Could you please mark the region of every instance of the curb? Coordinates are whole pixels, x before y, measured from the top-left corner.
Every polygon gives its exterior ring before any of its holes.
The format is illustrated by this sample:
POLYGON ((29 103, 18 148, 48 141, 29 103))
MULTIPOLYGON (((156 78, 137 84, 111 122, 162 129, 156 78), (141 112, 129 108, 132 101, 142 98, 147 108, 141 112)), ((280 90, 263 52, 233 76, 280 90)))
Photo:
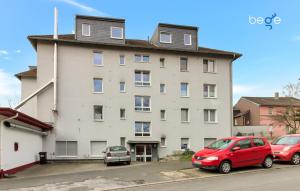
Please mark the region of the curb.
POLYGON ((96 191, 107 191, 122 190, 131 188, 135 188, 151 186, 164 184, 180 182, 187 181, 196 180, 213 178, 227 176, 231 176, 240 174, 253 173, 258 172, 262 172, 273 171, 288 168, 293 168, 298 166, 286 166, 282 167, 277 167, 269 169, 263 169, 265 168, 253 170, 247 170, 239 172, 233 172, 229 174, 215 174, 210 176, 198 177, 184 178, 173 180, 161 181, 157 182, 147 183, 135 185, 125 186, 116 188, 104 189, 93 189, 96 191))

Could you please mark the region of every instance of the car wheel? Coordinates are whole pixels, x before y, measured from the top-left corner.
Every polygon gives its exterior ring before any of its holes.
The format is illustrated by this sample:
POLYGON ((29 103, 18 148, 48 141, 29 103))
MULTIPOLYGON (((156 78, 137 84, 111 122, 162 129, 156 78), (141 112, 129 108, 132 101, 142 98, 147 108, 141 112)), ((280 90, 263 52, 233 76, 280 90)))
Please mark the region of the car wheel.
POLYGON ((291 164, 294 165, 299 165, 300 163, 300 155, 297 153, 296 153, 292 156, 291 160, 291 164))
POLYGON ((110 163, 106 162, 106 166, 110 166, 110 163))
POLYGON ((231 163, 228 161, 224 161, 220 164, 219 168, 219 172, 223 174, 227 174, 230 173, 232 166, 231 168, 231 163))
POLYGON ((131 161, 128 161, 126 162, 128 166, 129 165, 131 164, 131 161))
POLYGON ((273 158, 271 156, 267 156, 264 161, 262 165, 264 168, 271 168, 273 165, 273 158))

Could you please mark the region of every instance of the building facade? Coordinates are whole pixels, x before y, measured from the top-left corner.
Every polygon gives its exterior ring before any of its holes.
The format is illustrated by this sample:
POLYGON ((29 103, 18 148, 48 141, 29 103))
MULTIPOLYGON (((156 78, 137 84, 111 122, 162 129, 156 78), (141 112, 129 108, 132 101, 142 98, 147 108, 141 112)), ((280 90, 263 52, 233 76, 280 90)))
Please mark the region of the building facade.
POLYGON ((231 135, 232 115, 232 62, 242 55, 237 53, 198 47, 198 27, 167 24, 159 23, 150 41, 125 39, 125 19, 120 19, 84 16, 76 16, 75 34, 54 36, 50 35, 37 35, 28 37, 37 53, 37 66, 17 75, 22 83, 22 95, 23 101, 17 108, 30 115, 55 126, 44 143, 44 147, 49 159, 67 159, 72 158, 81 159, 102 158, 105 147, 115 145, 124 145, 132 152, 132 160, 145 161, 157 160, 176 151, 181 151, 186 149, 197 150, 212 141, 218 138, 231 135), (32 70, 36 70, 36 75, 32 75, 32 70))

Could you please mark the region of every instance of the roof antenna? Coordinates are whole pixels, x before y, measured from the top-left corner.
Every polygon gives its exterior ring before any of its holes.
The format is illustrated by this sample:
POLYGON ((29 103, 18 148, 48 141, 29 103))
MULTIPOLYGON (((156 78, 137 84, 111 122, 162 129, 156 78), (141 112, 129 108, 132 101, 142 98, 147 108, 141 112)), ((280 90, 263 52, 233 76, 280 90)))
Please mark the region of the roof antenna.
POLYGON ((58 39, 58 11, 56 7, 54 9, 54 33, 53 37, 54 39, 58 39))

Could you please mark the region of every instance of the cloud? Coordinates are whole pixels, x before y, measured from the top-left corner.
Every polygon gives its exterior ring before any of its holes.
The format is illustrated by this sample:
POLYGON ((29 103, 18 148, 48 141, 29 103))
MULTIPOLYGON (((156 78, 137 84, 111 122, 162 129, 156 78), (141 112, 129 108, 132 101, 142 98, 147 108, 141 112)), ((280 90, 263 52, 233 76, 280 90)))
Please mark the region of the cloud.
POLYGON ((0 50, 0 56, 7 55, 8 55, 8 51, 4 50, 0 50))
POLYGON ((78 8, 82 10, 83 11, 90 13, 94 13, 95 14, 104 16, 107 15, 107 14, 92 7, 85 5, 74 0, 57 0, 65 3, 66 3, 70 5, 78 8))
POLYGON ((9 106, 9 102, 11 102, 13 104, 17 104, 17 103, 20 99, 20 82, 11 74, 6 72, 2 69, 0 67, 0 106, 9 106))
POLYGON ((300 35, 296 36, 295 35, 292 39, 292 41, 299 42, 300 42, 300 35))
POLYGON ((17 49, 19 50, 14 51, 17 53, 21 53, 21 50, 17 49))

